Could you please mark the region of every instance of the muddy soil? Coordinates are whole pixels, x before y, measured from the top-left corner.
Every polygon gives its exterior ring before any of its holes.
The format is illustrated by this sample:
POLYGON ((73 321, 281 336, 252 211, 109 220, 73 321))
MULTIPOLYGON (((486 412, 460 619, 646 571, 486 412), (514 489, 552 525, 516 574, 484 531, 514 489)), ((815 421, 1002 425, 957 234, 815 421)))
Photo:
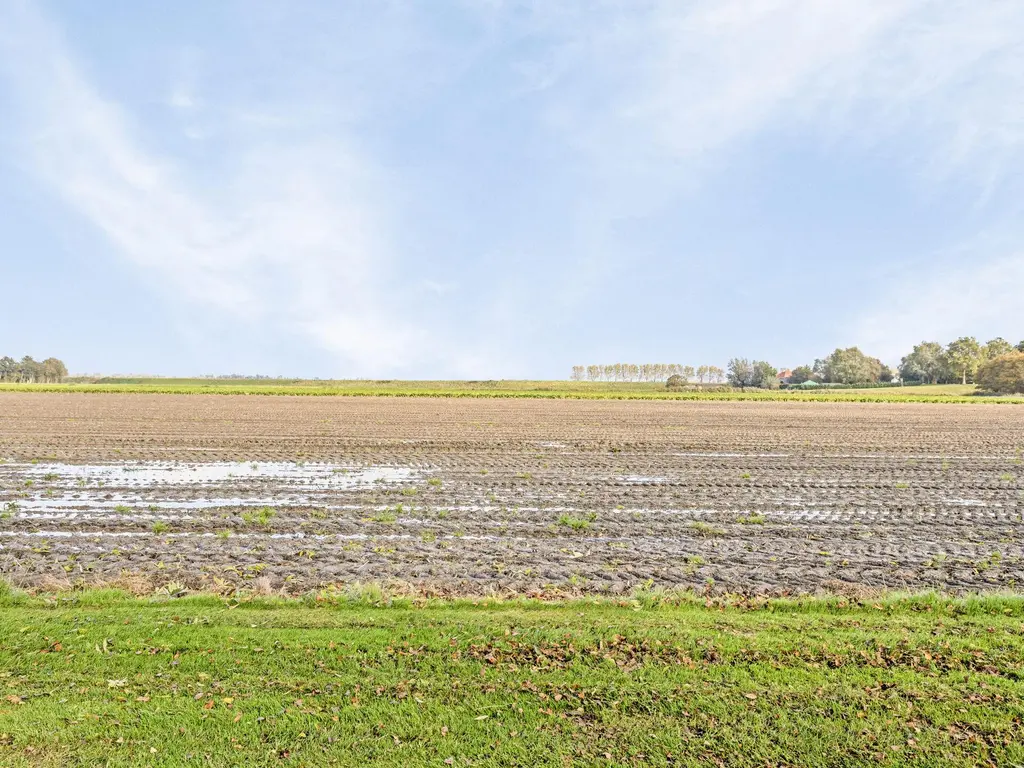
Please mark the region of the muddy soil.
POLYGON ((19 584, 105 582, 127 574, 156 582, 228 589, 243 586, 301 591, 332 584, 397 580, 427 591, 468 593, 554 591, 621 594, 645 584, 705 591, 782 594, 885 588, 967 591, 1020 589, 1024 583, 1024 406, 974 405, 492 400, 0 393, 0 575, 19 584))

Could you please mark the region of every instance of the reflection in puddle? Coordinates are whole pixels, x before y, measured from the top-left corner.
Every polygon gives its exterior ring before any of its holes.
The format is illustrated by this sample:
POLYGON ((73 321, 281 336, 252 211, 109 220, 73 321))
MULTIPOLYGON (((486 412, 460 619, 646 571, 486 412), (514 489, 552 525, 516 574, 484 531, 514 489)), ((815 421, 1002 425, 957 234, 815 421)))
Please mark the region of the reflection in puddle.
POLYGON ((631 475, 620 478, 620 482, 636 485, 649 485, 665 483, 669 481, 668 477, 631 475))
POLYGON ((200 486, 233 483, 246 483, 256 480, 280 480, 303 485, 310 488, 342 489, 366 486, 381 482, 401 482, 414 479, 416 473, 412 469, 397 467, 339 467, 328 464, 300 464, 284 462, 219 462, 198 464, 143 462, 131 462, 121 464, 99 465, 41 464, 12 466, 25 477, 50 479, 54 482, 84 480, 86 486, 101 484, 116 487, 146 486, 157 485, 200 486))
MULTIPOLYGON (((53 530, 24 532, 0 531, 0 538, 12 539, 23 538, 60 539, 88 539, 95 540, 108 538, 153 539, 204 539, 223 538, 216 533, 191 531, 158 533, 147 531, 104 531, 100 530, 78 531, 53 530)), ((275 540, 346 541, 415 541, 423 543, 417 534, 308 534, 300 532, 292 533, 260 533, 238 532, 223 540, 228 543, 238 540, 275 540)), ((513 537, 482 534, 446 534, 437 536, 437 540, 454 541, 517 542, 535 544, 536 540, 529 537, 513 537)), ((619 537, 590 536, 574 538, 577 543, 637 542, 649 541, 646 537, 631 537, 627 539, 619 537)), ((583 553, 570 553, 570 557, 581 557, 583 553)), ((663 541, 660 539, 650 539, 650 541, 663 541)), ((4 545, 0 544, 1 551, 4 545)))
POLYGON ((714 458, 789 458, 791 454, 775 453, 746 453, 724 452, 679 452, 672 454, 679 457, 714 458))
POLYGON ((108 465, 77 465, 58 463, 5 465, 5 474, 11 473, 26 490, 24 495, 8 502, 9 512, 50 513, 71 510, 95 510, 127 514, 168 510, 200 510, 224 507, 297 506, 325 506, 335 493, 371 489, 383 485, 408 483, 419 478, 418 471, 403 467, 342 467, 323 463, 307 464, 280 462, 221 462, 207 463, 128 462, 108 465))

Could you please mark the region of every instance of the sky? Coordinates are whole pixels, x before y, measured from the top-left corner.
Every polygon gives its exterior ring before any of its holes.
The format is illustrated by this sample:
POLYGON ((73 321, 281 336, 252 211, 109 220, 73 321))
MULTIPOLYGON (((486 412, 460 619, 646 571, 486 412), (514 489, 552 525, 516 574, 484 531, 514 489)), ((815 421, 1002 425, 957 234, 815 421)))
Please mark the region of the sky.
POLYGON ((0 0, 0 278, 6 306, 0 324, 0 354, 61 357, 73 373, 256 374, 333 378, 567 378, 572 364, 662 362, 721 365, 736 355, 794 367, 851 344, 892 364, 923 339, 945 342, 962 335, 1024 340, 1024 3, 1005 0, 322 0, 175 0, 0 0))

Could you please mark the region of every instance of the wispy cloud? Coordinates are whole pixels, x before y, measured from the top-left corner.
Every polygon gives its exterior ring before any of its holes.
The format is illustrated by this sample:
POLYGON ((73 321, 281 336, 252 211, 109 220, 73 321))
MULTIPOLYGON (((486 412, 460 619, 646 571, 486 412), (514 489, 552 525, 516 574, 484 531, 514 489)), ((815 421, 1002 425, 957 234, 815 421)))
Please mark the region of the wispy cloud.
POLYGON ((920 341, 948 342, 963 335, 975 335, 983 342, 996 337, 1006 337, 1016 343, 1024 339, 1024 253, 1018 245, 992 246, 977 242, 965 248, 958 259, 938 263, 923 272, 908 271, 881 292, 882 302, 873 305, 852 323, 848 336, 886 361, 895 364, 920 341), (986 256, 978 259, 970 252, 975 247, 986 256))
POLYGON ((863 303, 863 315, 849 319, 845 341, 876 344, 890 352, 927 329, 958 335, 1000 319, 1007 333, 1021 317, 1015 295, 1024 295, 1024 252, 1005 245, 1024 236, 1024 155, 1024 4, 985 0, 841 0, 811 4, 798 0, 723 0, 713 3, 651 2, 591 5, 572 2, 534 4, 530 28, 558 40, 523 67, 543 86, 549 120, 584 160, 594 179, 589 193, 579 199, 579 254, 561 295, 578 307, 605 289, 625 251, 612 235, 615 218, 658 209, 681 191, 694 194, 749 141, 770 132, 888 162, 898 174, 915 178, 920 198, 944 201, 952 195, 968 198, 978 230, 959 267, 899 272, 863 303), (906 328, 893 344, 870 328, 906 328), (898 304, 914 309, 894 316, 898 304))
MULTIPOLYGON (((889 356, 924 336, 954 335, 1021 321, 1014 293, 1024 294, 1024 183, 1024 4, 999 0, 719 0, 709 3, 662 0, 464 0, 435 7, 399 0, 383 4, 312 4, 303 14, 290 14, 278 4, 246 4, 246 22, 269 64, 264 79, 251 83, 232 65, 215 85, 205 79, 212 50, 186 52, 154 88, 165 115, 145 120, 113 92, 28 0, 2 0, 5 23, 0 29, 0 65, 21 93, 32 166, 70 206, 102 230, 124 258, 186 299, 259 328, 282 328, 331 355, 338 373, 430 372, 476 376, 535 372, 576 345, 604 349, 608 334, 602 307, 640 304, 616 282, 646 221, 661 224, 761 141, 770 153, 773 138, 833 151, 852 167, 862 158, 909 184, 940 217, 954 198, 963 202, 963 245, 940 254, 914 253, 915 270, 894 264, 851 316, 829 318, 847 338, 889 356), (591 335, 568 340, 550 332, 569 317, 591 335), (279 49, 287 40, 302 40, 296 62, 279 49), (270 46, 261 38, 281 25, 294 25, 270 46), (193 141, 175 145, 164 136, 170 126, 193 141), (547 158, 521 173, 514 163, 547 158), (494 214, 510 201, 508 222, 494 214), (476 217, 489 222, 485 232, 472 227, 476 217)), ((667 236, 649 247, 650 281, 667 261, 704 258, 667 236)), ((731 299, 724 281, 708 290, 721 304, 731 299)), ((757 254, 749 254, 750 282, 758 283, 757 254)))
MULTIPOLYGON (((0 59, 23 95, 34 166, 64 200, 106 234, 122 256, 141 267, 182 298, 260 326, 281 327, 312 340, 335 356, 339 373, 377 373, 418 361, 428 333, 389 310, 395 304, 384 300, 386 281, 392 296, 402 291, 392 272, 386 226, 380 218, 387 191, 355 144, 336 134, 294 144, 280 141, 278 133, 264 137, 249 135, 248 145, 232 150, 233 165, 224 178, 190 183, 188 171, 145 147, 124 111, 102 96, 77 65, 55 27, 28 4, 15 1, 5 13, 5 27, 18 33, 0 37, 0 59)), ((171 96, 174 104, 195 104, 184 90, 171 96)))
POLYGON ((587 3, 536 4, 532 30, 546 30, 558 42, 529 64, 553 93, 550 116, 564 127, 567 137, 609 170, 653 170, 670 157, 687 160, 690 168, 715 150, 769 127, 805 132, 806 136, 858 143, 875 142, 911 133, 921 140, 908 161, 991 178, 1009 156, 1019 160, 1024 129, 1024 100, 1013 97, 1024 81, 1024 5, 988 0, 845 0, 809 4, 800 0, 723 0, 713 3, 650 2, 605 3, 597 13, 587 3))

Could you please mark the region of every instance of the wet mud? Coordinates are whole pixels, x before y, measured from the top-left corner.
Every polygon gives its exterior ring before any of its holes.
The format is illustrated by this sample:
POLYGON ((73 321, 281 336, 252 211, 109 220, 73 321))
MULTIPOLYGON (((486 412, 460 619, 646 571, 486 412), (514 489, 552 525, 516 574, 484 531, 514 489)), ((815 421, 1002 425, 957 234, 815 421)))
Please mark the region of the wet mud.
POLYGON ((561 591, 621 595, 643 585, 753 594, 791 594, 868 589, 1018 590, 1024 582, 1024 408, 989 405, 612 402, 403 398, 320 398, 0 393, 0 575, 19 584, 107 582, 128 574, 163 583, 230 589, 253 584, 296 592, 338 583, 399 581, 427 591, 464 593, 561 591))

